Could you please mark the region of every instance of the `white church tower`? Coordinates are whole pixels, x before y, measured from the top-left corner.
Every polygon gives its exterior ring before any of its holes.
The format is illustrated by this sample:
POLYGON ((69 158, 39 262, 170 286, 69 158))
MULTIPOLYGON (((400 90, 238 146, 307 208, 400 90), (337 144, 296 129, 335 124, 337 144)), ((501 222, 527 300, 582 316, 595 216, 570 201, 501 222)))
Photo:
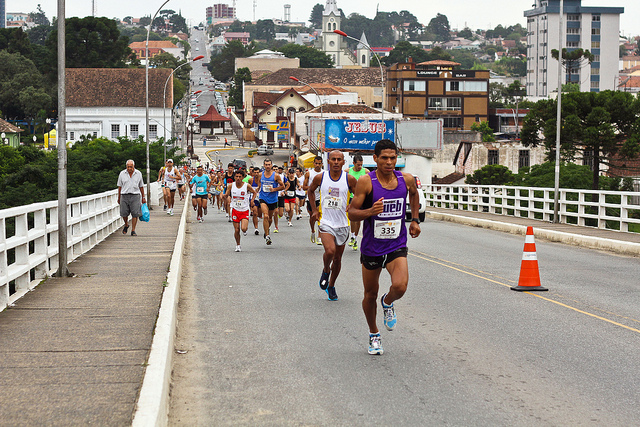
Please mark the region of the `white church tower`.
MULTIPOLYGON (((326 4, 323 12, 322 33, 320 43, 316 44, 316 47, 323 51, 333 59, 335 68, 350 67, 368 67, 370 63, 370 54, 368 48, 359 43, 357 49, 357 53, 355 56, 348 48, 347 43, 347 39, 333 32, 335 30, 342 30, 341 25, 341 13, 338 8, 336 0, 326 0, 326 4)), ((364 32, 360 40, 367 43, 364 32)))

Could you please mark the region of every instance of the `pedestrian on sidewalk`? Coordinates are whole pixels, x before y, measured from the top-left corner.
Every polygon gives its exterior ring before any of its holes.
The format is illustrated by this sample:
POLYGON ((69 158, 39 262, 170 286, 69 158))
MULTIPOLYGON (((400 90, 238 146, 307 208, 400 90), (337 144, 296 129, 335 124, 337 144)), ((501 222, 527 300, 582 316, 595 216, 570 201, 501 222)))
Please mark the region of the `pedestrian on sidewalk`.
POLYGON ((226 137, 224 140, 224 147, 222 148, 226 148, 227 146, 227 145, 231 147, 232 145, 228 143, 228 141, 226 137))
POLYGON ((117 201, 120 206, 120 214, 125 224, 122 233, 126 235, 129 228, 128 216, 131 215, 131 235, 136 236, 136 227, 138 218, 142 215, 141 207, 142 203, 146 203, 144 192, 144 183, 141 172, 135 169, 135 163, 132 159, 126 161, 126 169, 120 172, 117 182, 118 190, 117 201))

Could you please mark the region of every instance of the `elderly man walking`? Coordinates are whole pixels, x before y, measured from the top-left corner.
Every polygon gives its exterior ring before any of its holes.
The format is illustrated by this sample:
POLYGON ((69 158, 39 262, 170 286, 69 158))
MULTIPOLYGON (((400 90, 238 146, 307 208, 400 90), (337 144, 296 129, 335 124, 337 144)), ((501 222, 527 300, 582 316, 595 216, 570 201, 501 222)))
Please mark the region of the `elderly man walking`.
POLYGON ((131 215, 131 235, 136 236, 137 234, 135 230, 138 218, 142 215, 141 208, 142 203, 146 203, 144 192, 144 183, 141 172, 135 169, 135 164, 133 160, 127 160, 126 165, 126 169, 122 171, 119 175, 117 183, 118 189, 118 196, 117 200, 120 205, 120 214, 125 224, 122 233, 126 235, 129 228, 128 216, 131 215))

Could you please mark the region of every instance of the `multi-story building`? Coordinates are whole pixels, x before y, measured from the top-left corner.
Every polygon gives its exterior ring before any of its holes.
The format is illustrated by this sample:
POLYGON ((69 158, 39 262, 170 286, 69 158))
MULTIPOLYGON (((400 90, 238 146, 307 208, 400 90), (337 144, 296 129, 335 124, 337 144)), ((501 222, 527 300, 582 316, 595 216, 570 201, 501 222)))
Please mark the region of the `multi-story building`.
POLYGON ((206 19, 207 25, 215 24, 219 21, 234 21, 236 18, 236 8, 233 7, 226 4, 215 4, 211 7, 206 7, 206 19))
POLYGON ((488 121, 489 91, 489 71, 475 70, 461 70, 457 69, 461 64, 449 61, 436 60, 419 63, 410 62, 402 63, 396 63, 387 69, 386 92, 386 109, 402 114, 405 118, 442 118, 444 123, 444 128, 453 129, 469 130, 473 122, 488 121))
POLYGON ((5 4, 5 0, 0 0, 0 28, 5 28, 6 26, 6 15, 5 4))
MULTIPOLYGON (((564 0, 563 23, 563 47, 570 51, 580 48, 590 51, 594 56, 593 62, 583 61, 578 65, 562 72, 563 83, 576 83, 580 85, 580 90, 597 92, 603 90, 615 90, 618 78, 619 36, 620 14, 625 12, 623 7, 583 7, 580 0, 564 0)), ((552 58, 551 51, 559 48, 559 40, 560 0, 535 0, 535 8, 524 12, 527 22, 527 80, 526 87, 528 96, 547 97, 558 88, 558 61, 552 58)))

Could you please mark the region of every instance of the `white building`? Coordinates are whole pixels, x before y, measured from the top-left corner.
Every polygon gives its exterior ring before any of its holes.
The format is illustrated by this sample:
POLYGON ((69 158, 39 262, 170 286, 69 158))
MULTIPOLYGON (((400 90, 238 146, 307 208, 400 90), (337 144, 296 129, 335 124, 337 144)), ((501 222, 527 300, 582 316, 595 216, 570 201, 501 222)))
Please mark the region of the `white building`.
POLYGON ((326 4, 323 13, 322 34, 316 41, 316 47, 331 57, 336 68, 351 67, 369 67, 370 63, 370 50, 366 47, 368 43, 364 33, 362 35, 360 41, 357 46, 355 54, 347 47, 347 39, 340 35, 332 32, 336 30, 342 30, 341 25, 341 13, 337 6, 336 0, 326 0, 326 4))
MULTIPOLYGON (((67 141, 72 143, 84 135, 90 135, 94 137, 104 137, 115 140, 119 137, 137 138, 145 135, 146 120, 145 85, 145 68, 121 69, 116 68, 104 69, 79 68, 66 70, 66 121, 67 141)), ((149 69, 149 108, 150 114, 149 139, 153 141, 165 135, 165 127, 168 140, 171 136, 171 117, 173 101, 173 81, 169 79, 166 89, 166 97, 163 101, 164 89, 172 70, 167 68, 149 69)))
MULTIPOLYGON (((625 12, 623 7, 583 7, 580 0, 565 0, 563 18, 563 47, 570 51, 580 48, 590 51, 595 57, 592 63, 584 62, 569 75, 565 69, 563 73, 563 82, 579 83, 581 91, 598 92, 604 90, 615 90, 618 79, 619 35, 620 14, 625 12)), ((560 0, 535 0, 535 8, 524 12, 527 22, 527 79, 526 87, 528 96, 547 97, 558 87, 558 61, 552 58, 551 49, 559 49, 559 19, 560 0)))

